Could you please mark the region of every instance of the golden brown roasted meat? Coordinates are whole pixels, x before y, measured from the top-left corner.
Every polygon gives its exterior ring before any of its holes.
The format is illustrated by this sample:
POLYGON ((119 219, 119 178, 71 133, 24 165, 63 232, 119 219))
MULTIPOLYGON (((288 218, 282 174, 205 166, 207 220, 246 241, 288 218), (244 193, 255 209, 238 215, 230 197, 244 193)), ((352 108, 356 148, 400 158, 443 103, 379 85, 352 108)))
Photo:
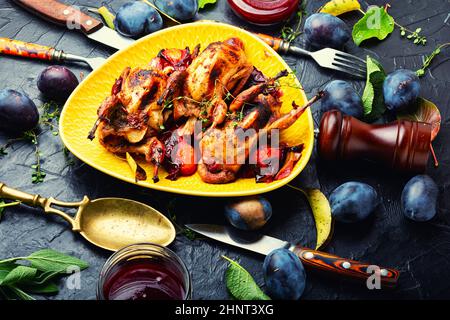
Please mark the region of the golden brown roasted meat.
MULTIPOLYGON (((293 125, 309 106, 317 100, 319 96, 315 97, 304 106, 300 108, 293 103, 294 109, 290 112, 286 114, 280 114, 281 102, 277 94, 272 95, 270 94, 265 95, 261 93, 254 99, 254 92, 260 90, 260 84, 244 92, 241 98, 251 99, 246 101, 250 106, 242 120, 238 122, 229 120, 223 129, 208 129, 200 141, 201 155, 201 160, 198 168, 198 172, 203 181, 212 184, 219 184, 230 183, 237 179, 238 173, 242 166, 248 158, 256 152, 259 137, 264 134, 269 135, 273 129, 283 130, 293 125)), ((269 85, 274 80, 268 80, 269 85)), ((232 104, 237 102, 238 96, 232 104)))
POLYGON ((174 118, 176 120, 183 116, 188 117, 194 116, 198 118, 211 118, 213 127, 223 122, 225 119, 228 107, 224 101, 224 97, 228 92, 235 96, 240 92, 248 80, 253 70, 253 65, 249 62, 245 53, 243 42, 237 38, 231 38, 223 42, 216 42, 211 44, 195 58, 187 69, 174 73, 168 83, 168 87, 162 99, 166 99, 170 96, 172 97, 174 106, 174 118))

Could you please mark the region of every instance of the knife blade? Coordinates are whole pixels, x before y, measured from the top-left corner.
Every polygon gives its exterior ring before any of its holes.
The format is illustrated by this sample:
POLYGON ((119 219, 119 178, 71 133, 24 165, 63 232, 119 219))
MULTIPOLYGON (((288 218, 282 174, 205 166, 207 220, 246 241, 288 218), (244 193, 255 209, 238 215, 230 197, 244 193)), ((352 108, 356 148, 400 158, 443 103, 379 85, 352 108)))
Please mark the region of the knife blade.
POLYGON ((79 30, 89 38, 106 45, 119 50, 125 48, 134 43, 133 39, 127 38, 122 36, 115 31, 107 27, 100 21, 82 12, 75 7, 67 5, 55 0, 12 0, 16 3, 27 10, 49 21, 72 30, 79 30))
POLYGON ((237 247, 264 255, 268 255, 271 251, 281 248, 285 248, 293 252, 298 256, 305 266, 356 280, 363 281, 364 283, 376 273, 379 277, 380 283, 382 288, 391 288, 396 286, 399 276, 399 271, 391 268, 387 268, 343 258, 326 253, 294 245, 286 241, 265 235, 261 235, 250 232, 244 232, 228 226, 205 224, 190 224, 185 226, 195 232, 212 239, 237 247))

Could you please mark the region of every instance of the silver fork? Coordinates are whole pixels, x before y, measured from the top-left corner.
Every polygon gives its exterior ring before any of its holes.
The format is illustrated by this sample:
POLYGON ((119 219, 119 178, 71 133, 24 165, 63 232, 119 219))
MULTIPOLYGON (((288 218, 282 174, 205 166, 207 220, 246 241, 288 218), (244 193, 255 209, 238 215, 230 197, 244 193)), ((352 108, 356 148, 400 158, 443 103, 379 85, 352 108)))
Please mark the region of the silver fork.
POLYGON ((62 51, 55 51, 54 60, 55 61, 59 62, 68 61, 79 62, 83 62, 87 64, 94 70, 101 66, 106 60, 107 59, 99 57, 89 58, 83 57, 75 55, 69 53, 65 53, 62 51))
POLYGON ((327 68, 339 71, 349 74, 355 77, 365 79, 367 72, 366 65, 366 61, 356 56, 334 49, 330 48, 326 48, 313 52, 308 51, 298 47, 293 46, 289 46, 288 52, 296 54, 309 56, 313 58, 321 67, 327 68))
POLYGON ((308 51, 299 47, 293 46, 288 42, 281 39, 263 34, 255 34, 278 52, 283 54, 290 53, 300 55, 308 56, 312 58, 322 67, 344 72, 358 78, 366 79, 366 61, 356 56, 331 48, 326 48, 313 52, 308 51))

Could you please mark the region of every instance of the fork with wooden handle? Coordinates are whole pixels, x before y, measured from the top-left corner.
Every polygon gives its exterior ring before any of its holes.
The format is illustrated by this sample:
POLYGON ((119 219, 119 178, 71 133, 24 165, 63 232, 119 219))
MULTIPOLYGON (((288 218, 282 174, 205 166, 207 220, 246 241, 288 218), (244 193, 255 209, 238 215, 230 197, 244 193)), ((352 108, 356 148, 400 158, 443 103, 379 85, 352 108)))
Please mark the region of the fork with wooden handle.
POLYGON ((288 42, 282 39, 273 37, 265 34, 254 34, 270 46, 276 51, 282 54, 293 53, 291 54, 308 56, 314 59, 319 66, 343 72, 351 75, 355 77, 365 79, 366 77, 366 64, 365 60, 353 55, 331 48, 326 48, 313 52, 308 51, 299 47, 293 46, 288 42))
POLYGON ((0 38, 0 53, 5 55, 18 56, 27 58, 58 62, 68 61, 83 62, 89 65, 94 70, 104 63, 105 59, 100 57, 94 58, 87 58, 63 52, 62 50, 58 50, 54 48, 37 44, 27 43, 22 41, 5 38, 0 38))

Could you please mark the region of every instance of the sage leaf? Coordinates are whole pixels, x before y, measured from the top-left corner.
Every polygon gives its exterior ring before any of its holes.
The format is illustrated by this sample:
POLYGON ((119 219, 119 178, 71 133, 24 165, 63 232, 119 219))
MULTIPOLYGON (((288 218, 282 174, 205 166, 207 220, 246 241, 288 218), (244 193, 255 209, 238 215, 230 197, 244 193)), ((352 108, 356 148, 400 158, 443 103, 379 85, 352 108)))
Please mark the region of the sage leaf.
POLYGON ((86 262, 74 257, 69 256, 51 249, 45 249, 33 253, 25 259, 31 262, 31 266, 41 271, 46 272, 50 272, 69 273, 68 269, 74 267, 79 267, 81 271, 89 266, 86 262))
POLYGON ((363 107, 364 111, 364 115, 367 121, 373 121, 377 119, 383 115, 386 110, 384 103, 383 92, 383 84, 386 77, 386 74, 383 68, 379 62, 367 55, 367 75, 365 88, 362 97, 363 107))
POLYGON ((26 266, 17 266, 7 274, 0 284, 3 285, 14 285, 19 283, 23 283, 31 280, 35 277, 38 270, 35 268, 30 267, 26 266))
POLYGON ((199 9, 203 9, 207 4, 214 4, 218 1, 216 0, 198 0, 198 5, 199 9))
POLYGON ((55 294, 59 292, 59 288, 56 284, 52 282, 47 282, 49 283, 26 285, 23 289, 27 291, 28 292, 36 294, 55 294))
POLYGON ((13 293, 17 295, 17 297, 21 299, 22 300, 35 300, 35 298, 34 298, 22 290, 16 287, 12 286, 8 286, 8 287, 13 293))
POLYGON ((5 264, 0 264, 0 285, 4 279, 17 265, 10 263, 3 263, 5 264))
POLYGON ((389 34, 393 32, 394 28, 394 21, 393 17, 389 15, 383 7, 374 6, 370 6, 365 14, 354 26, 352 32, 353 41, 359 46, 362 42, 368 39, 373 38, 377 38, 381 40, 385 39, 389 34))
POLYGON ((226 281, 226 285, 230 293, 235 299, 240 300, 271 300, 260 288, 256 283, 251 275, 240 265, 235 261, 227 257, 223 256, 221 257, 229 262, 229 265, 225 275, 226 281))

